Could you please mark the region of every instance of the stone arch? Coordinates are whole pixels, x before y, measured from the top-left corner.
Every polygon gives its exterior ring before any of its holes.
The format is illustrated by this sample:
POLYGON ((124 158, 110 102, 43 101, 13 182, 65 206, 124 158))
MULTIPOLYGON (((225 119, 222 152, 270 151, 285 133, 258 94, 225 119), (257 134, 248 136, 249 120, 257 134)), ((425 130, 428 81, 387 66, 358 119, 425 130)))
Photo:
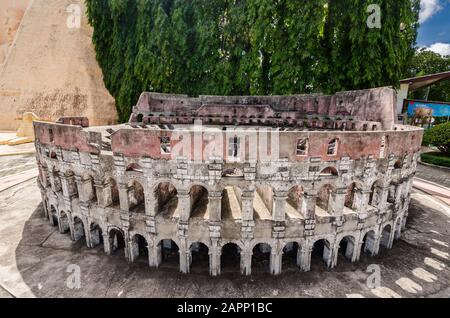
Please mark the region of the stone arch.
POLYGON ((288 242, 283 246, 282 253, 282 268, 287 268, 295 266, 295 267, 299 267, 300 265, 300 258, 301 254, 300 245, 297 241, 290 241, 292 242, 288 242))
POLYGON ((131 252, 133 256, 132 257, 134 261, 138 261, 148 263, 148 255, 149 257, 148 249, 148 242, 144 235, 142 235, 138 233, 134 234, 131 240, 132 244, 132 248, 131 252))
POLYGON ((190 217, 195 218, 200 218, 205 219, 209 214, 209 210, 208 212, 209 204, 208 191, 205 186, 200 185, 196 184, 191 186, 189 193, 190 199, 190 217))
POLYGON ((50 208, 49 219, 52 225, 55 226, 59 226, 59 222, 56 208, 55 207, 52 203, 50 206, 50 208))
POLYGON ((174 267, 179 268, 180 264, 180 250, 178 245, 174 240, 170 239, 162 239, 158 242, 157 247, 160 252, 161 263, 161 267, 174 268, 174 267))
POLYGON ((332 184, 324 184, 319 190, 318 192, 316 204, 321 209, 327 214, 330 210, 330 204, 332 192, 336 189, 335 188, 332 184))
POLYGON ((380 247, 390 248, 392 246, 390 246, 392 230, 392 225, 390 224, 386 224, 383 228, 381 232, 380 245, 380 247))
POLYGON ((261 271, 266 272, 270 272, 270 268, 271 256, 272 248, 270 244, 261 242, 262 243, 259 243, 255 244, 252 250, 252 259, 251 263, 252 265, 252 269, 253 269, 257 270, 255 272, 261 271))
POLYGON ((209 269, 209 248, 205 243, 201 242, 194 242, 190 245, 189 249, 190 255, 190 268, 196 270, 204 271, 208 271, 209 269))
POLYGON ((322 239, 318 239, 312 244, 311 259, 311 266, 313 266, 314 262, 316 267, 319 263, 325 263, 327 267, 330 267, 332 262, 332 246, 330 242, 325 238, 320 238, 322 239))
POLYGON ((144 188, 140 182, 134 179, 131 179, 128 183, 128 189, 129 209, 130 211, 136 213, 145 213, 145 199, 144 188))
POLYGON ((335 177, 339 176, 339 174, 336 168, 331 166, 330 166, 321 170, 319 174, 322 177, 330 177, 335 176, 335 177))
POLYGON ((69 220, 68 216, 67 215, 64 211, 60 211, 59 216, 59 224, 60 232, 63 233, 67 233, 70 231, 69 220))
POLYGON ((378 180, 373 182, 371 187, 369 188, 371 189, 369 197, 369 202, 368 204, 372 206, 377 207, 379 202, 377 201, 379 200, 378 197, 377 188, 378 184, 378 180))
POLYGON ((108 236, 110 248, 110 253, 111 255, 115 254, 124 253, 126 246, 125 237, 124 232, 120 229, 116 227, 110 227, 108 230, 108 236))
POLYGON ((396 160, 398 161, 395 161, 394 165, 394 169, 400 169, 402 168, 402 164, 401 160, 396 160))
POLYGON ((164 216, 169 218, 173 216, 178 206, 178 201, 177 190, 175 186, 170 182, 164 181, 157 184, 154 188, 153 194, 156 202, 155 207, 155 213, 160 214, 164 216))
POLYGON ((131 163, 126 167, 126 171, 129 172, 135 172, 142 173, 143 171, 142 167, 137 163, 131 163))
POLYGON ((370 253, 370 255, 374 255, 375 254, 377 249, 375 245, 376 243, 376 235, 374 230, 373 229, 369 229, 362 235, 363 239, 361 242, 361 248, 363 253, 370 253))
POLYGON ((229 269, 233 270, 233 272, 239 271, 240 267, 241 259, 241 253, 242 249, 241 248, 237 243, 229 242, 228 242, 221 247, 221 264, 222 272, 229 269))
POLYGON ((349 261, 353 261, 355 252, 356 252, 356 240, 354 236, 352 235, 347 235, 341 238, 339 242, 339 246, 338 253, 339 251, 339 256, 343 256, 343 258, 349 260, 349 261))
POLYGON ((231 186, 225 186, 222 192, 221 205, 221 219, 226 220, 231 220, 242 219, 242 191, 240 187, 229 185, 231 186))
POLYGON ((79 217, 77 216, 73 216, 73 237, 76 242, 84 237, 85 237, 85 231, 84 224, 83 220, 79 217))
POLYGON ((103 231, 101 227, 98 223, 92 221, 89 227, 90 235, 91 238, 90 239, 92 246, 93 247, 103 244, 103 231))

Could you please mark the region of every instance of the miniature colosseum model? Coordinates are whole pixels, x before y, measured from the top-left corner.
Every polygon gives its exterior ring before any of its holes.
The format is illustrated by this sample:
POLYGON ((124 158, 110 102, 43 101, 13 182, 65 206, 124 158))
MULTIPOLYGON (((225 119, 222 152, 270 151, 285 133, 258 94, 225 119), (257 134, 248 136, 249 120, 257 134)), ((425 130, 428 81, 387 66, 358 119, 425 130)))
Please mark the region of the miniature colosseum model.
POLYGON ((264 267, 273 274, 281 273, 283 263, 293 262, 303 271, 310 271, 312 255, 324 261, 328 268, 336 267, 338 259, 357 261, 362 253, 376 255, 382 247, 391 248, 405 226, 412 184, 423 134, 422 129, 396 124, 395 91, 390 87, 339 93, 332 96, 316 95, 231 97, 208 96, 192 97, 152 93, 142 93, 127 124, 103 127, 90 127, 86 117, 63 117, 55 123, 34 122, 39 173, 38 179, 46 218, 63 233, 69 233, 72 240, 84 239, 89 248, 102 244, 107 254, 122 253, 130 263, 140 259, 157 268, 172 257, 182 273, 188 273, 198 257, 203 256, 204 269, 214 276, 224 271, 225 265, 233 263, 242 274, 249 275, 256 266, 264 267))

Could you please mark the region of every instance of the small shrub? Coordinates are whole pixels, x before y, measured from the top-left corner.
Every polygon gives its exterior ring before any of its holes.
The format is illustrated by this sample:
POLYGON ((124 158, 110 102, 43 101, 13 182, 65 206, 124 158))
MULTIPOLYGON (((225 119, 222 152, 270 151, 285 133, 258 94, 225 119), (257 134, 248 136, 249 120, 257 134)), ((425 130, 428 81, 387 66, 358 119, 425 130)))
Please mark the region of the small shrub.
POLYGON ((425 153, 421 155, 421 160, 422 162, 440 166, 449 167, 450 167, 450 157, 447 155, 443 153, 437 152, 432 152, 428 153, 425 153))
POLYGON ((433 127, 433 128, 426 130, 424 135, 423 142, 424 146, 432 145, 436 147, 445 154, 450 155, 450 122, 446 122, 448 123, 441 124, 433 127))

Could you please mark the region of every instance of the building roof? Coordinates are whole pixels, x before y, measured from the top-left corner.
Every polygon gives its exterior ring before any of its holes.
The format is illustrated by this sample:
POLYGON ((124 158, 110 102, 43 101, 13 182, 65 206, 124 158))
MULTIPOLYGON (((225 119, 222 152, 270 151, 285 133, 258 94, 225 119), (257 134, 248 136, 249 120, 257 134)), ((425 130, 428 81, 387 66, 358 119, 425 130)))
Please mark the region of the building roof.
POLYGON ((399 82, 402 84, 409 84, 409 89, 410 91, 414 91, 435 84, 439 82, 450 78, 450 71, 446 71, 448 72, 445 72, 433 74, 417 77, 412 78, 404 79, 399 82))

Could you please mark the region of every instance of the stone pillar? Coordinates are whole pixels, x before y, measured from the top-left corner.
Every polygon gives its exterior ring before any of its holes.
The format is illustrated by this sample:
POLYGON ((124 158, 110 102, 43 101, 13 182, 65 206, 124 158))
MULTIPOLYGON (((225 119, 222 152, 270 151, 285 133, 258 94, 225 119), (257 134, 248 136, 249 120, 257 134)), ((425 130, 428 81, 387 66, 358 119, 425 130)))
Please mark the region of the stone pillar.
POLYGON ((217 276, 221 274, 221 249, 219 245, 218 244, 218 239, 212 239, 211 242, 211 246, 209 250, 209 254, 210 274, 212 276, 217 276))
POLYGON ((112 204, 112 197, 111 188, 109 183, 104 184, 103 182, 99 181, 95 181, 95 183, 94 184, 97 198, 97 202, 100 207, 104 208, 112 204))
POLYGON ((255 223, 253 219, 253 203, 255 191, 253 190, 246 190, 242 192, 241 201, 242 222, 241 229, 241 235, 242 239, 253 239, 255 223))
POLYGON ((208 198, 209 202, 209 220, 212 221, 220 222, 221 220, 221 213, 222 193, 220 192, 214 192, 210 191, 209 194, 208 198))
POLYGON ((337 218, 339 218, 343 215, 343 211, 345 203, 345 197, 347 192, 347 188, 339 188, 337 189, 331 193, 330 197, 329 208, 328 213, 329 213, 337 218))
POLYGON ((270 265, 270 273, 273 275, 277 275, 281 274, 282 270, 282 249, 281 252, 274 249, 271 250, 270 265))
POLYGON ((149 259, 149 263, 150 267, 157 268, 159 267, 162 261, 162 255, 161 244, 159 244, 156 241, 152 240, 153 244, 149 243, 148 247, 149 259))
POLYGON ((119 183, 118 186, 119 197, 120 205, 120 209, 123 211, 129 211, 129 189, 128 184, 124 183, 119 183))
POLYGON ((359 219, 363 219, 367 218, 368 214, 367 211, 369 203, 370 193, 371 195, 371 190, 366 190, 357 188, 355 194, 355 202, 354 209, 357 211, 359 219))
POLYGON ((187 222, 188 222, 190 215, 191 206, 190 205, 190 195, 188 191, 186 190, 181 190, 181 189, 177 191, 178 203, 179 217, 180 215, 180 221, 187 222))
POLYGON ((303 198, 301 204, 301 212, 305 219, 306 220, 316 219, 315 218, 315 211, 317 195, 317 192, 306 192, 306 190, 303 194, 303 198))
POLYGON ((154 218, 156 216, 158 207, 158 199, 154 191, 150 191, 150 193, 146 193, 149 191, 146 191, 145 195, 144 193, 145 201, 145 211, 146 215, 151 216, 154 218))
POLYGON ((179 263, 180 261, 180 272, 186 274, 188 274, 190 270, 190 261, 191 257, 189 248, 187 245, 187 238, 182 237, 184 238, 180 238, 179 257, 180 255, 179 263))
POLYGON ((389 188, 388 186, 384 187, 378 187, 377 185, 376 190, 378 193, 378 207, 379 213, 385 213, 386 211, 387 202, 389 190, 389 188))
POLYGON ((300 268, 303 272, 307 272, 310 271, 311 261, 311 255, 313 247, 309 242, 302 246, 299 247, 300 251, 297 256, 297 263, 299 264, 300 268))
POLYGON ((240 257, 241 265, 240 263, 241 274, 247 276, 251 275, 251 269, 252 255, 252 251, 245 250, 241 250, 240 257))
POLYGON ((110 242, 109 235, 108 233, 102 233, 103 239, 104 250, 107 255, 111 255, 111 246, 110 242))

